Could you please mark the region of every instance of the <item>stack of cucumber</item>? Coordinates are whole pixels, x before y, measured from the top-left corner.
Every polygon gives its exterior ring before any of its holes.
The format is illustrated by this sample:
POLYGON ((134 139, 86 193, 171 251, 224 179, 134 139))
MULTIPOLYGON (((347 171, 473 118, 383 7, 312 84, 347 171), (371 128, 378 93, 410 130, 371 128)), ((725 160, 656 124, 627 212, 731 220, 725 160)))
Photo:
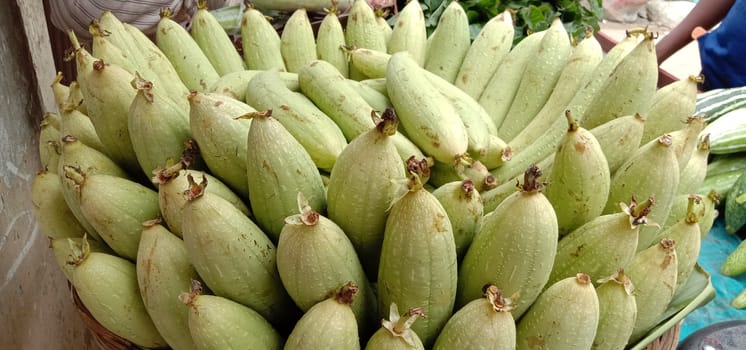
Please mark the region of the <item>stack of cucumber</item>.
POLYGON ((493 348, 506 349, 621 349, 638 343, 654 328, 695 267, 701 239, 717 215, 712 197, 697 193, 707 170, 707 140, 699 138, 705 121, 693 115, 696 97, 696 77, 656 89, 657 67, 652 34, 636 29, 605 55, 593 35, 570 39, 560 20, 511 47, 514 32, 509 13, 496 16, 471 43, 467 16, 456 1, 445 10, 434 33, 428 38, 419 2, 409 1, 392 28, 363 0, 355 0, 344 28, 332 9, 314 34, 305 10, 296 10, 279 35, 260 11, 249 7, 242 19, 243 56, 203 6, 194 16, 190 33, 172 21, 165 10, 153 41, 107 12, 92 24, 93 41, 90 53, 73 38, 78 78, 68 85, 52 84, 60 111, 45 115, 38 144, 43 168, 35 178, 31 194, 39 221, 63 270, 92 316, 114 333, 143 348, 206 349, 425 349, 493 348))
MULTIPOLYGON (((711 155, 706 177, 701 188, 704 192, 711 190, 719 194, 720 207, 724 215, 725 231, 730 234, 741 232, 746 224, 746 165, 746 138, 742 135, 746 127, 746 88, 742 87, 712 90, 699 95, 697 101, 697 112, 706 115, 709 123, 703 132, 709 139, 709 148, 711 155)), ((742 243, 727 257, 720 270, 723 275, 735 277, 746 272, 746 244, 742 243)), ((732 305, 737 308, 746 308, 746 289, 732 301, 732 305)))

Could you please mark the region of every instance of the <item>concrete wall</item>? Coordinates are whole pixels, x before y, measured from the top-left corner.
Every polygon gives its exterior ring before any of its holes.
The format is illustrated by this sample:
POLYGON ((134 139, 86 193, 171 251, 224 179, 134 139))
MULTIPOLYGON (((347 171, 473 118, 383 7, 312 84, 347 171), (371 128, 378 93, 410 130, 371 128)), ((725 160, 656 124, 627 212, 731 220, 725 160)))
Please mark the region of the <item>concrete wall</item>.
POLYGON ((54 73, 54 66, 51 60, 46 24, 41 0, 20 0, 7 2, 0 13, 0 345, 4 349, 95 349, 92 337, 85 328, 72 304, 66 281, 54 259, 47 238, 39 229, 33 216, 30 194, 31 181, 40 167, 37 142, 39 120, 45 111, 52 111, 49 89, 54 73))

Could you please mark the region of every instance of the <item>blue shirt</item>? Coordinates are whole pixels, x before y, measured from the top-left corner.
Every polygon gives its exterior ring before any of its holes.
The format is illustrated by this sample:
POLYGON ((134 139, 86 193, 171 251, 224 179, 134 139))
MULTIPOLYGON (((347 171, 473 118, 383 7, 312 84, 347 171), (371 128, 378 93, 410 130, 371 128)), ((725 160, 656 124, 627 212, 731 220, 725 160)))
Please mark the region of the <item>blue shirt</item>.
POLYGON ((705 81, 702 85, 702 89, 707 90, 742 86, 746 86, 746 0, 736 0, 727 14, 718 27, 698 39, 702 71, 705 81))

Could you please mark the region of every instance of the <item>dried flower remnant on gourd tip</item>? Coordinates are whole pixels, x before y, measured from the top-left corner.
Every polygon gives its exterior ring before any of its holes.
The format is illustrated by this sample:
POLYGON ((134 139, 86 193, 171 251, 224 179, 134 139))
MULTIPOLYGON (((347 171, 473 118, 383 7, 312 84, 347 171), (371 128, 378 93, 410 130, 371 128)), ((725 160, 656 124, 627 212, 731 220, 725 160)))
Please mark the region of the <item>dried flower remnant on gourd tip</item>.
POLYGON ((191 174, 187 174, 187 179, 190 186, 184 191, 184 195, 187 201, 191 201, 195 199, 199 198, 203 196, 208 182, 206 176, 202 175, 202 180, 200 183, 196 183, 196 182, 191 174))

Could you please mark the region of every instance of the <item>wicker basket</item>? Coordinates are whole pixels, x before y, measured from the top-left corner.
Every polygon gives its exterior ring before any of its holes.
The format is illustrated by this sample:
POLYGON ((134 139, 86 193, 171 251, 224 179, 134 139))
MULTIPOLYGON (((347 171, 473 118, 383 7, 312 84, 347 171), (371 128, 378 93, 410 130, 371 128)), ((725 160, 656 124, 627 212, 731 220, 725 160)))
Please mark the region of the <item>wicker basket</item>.
MULTIPOLYGON (((69 286, 74 304, 87 328, 91 331, 97 344, 101 350, 144 350, 144 348, 140 347, 125 339, 118 336, 107 329, 96 320, 93 317, 80 300, 74 288, 69 286)), ((679 340, 681 321, 646 347, 645 350, 675 350, 678 344, 679 340)))

